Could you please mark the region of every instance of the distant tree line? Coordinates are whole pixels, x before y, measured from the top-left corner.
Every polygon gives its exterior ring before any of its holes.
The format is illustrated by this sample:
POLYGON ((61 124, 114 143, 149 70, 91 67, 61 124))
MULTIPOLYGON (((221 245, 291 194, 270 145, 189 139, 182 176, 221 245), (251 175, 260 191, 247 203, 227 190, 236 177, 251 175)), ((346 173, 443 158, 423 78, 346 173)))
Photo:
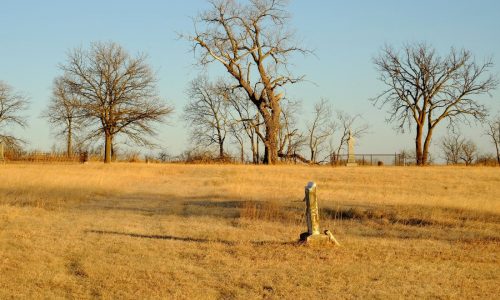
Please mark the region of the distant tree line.
MULTIPOLYGON (((304 111, 300 103, 287 94, 287 88, 304 80, 304 75, 291 72, 291 65, 301 55, 309 55, 311 51, 297 42, 293 30, 290 26, 286 0, 253 0, 245 3, 232 0, 209 0, 210 7, 196 16, 192 33, 180 36, 189 42, 199 65, 204 68, 210 65, 220 65, 227 75, 215 80, 205 74, 191 81, 187 89, 188 100, 183 109, 182 117, 190 132, 190 151, 207 151, 216 148, 218 161, 227 159, 231 149, 236 149, 238 160, 256 163, 272 164, 282 161, 298 161, 314 164, 339 162, 341 153, 345 150, 349 132, 358 139, 368 133, 369 126, 363 122, 360 115, 352 115, 332 107, 326 99, 320 99, 304 111), (312 115, 308 120, 304 118, 305 112, 312 115)), ((67 157, 90 148, 97 141, 103 141, 103 162, 110 163, 115 155, 119 142, 131 142, 140 146, 154 146, 155 126, 166 121, 174 109, 158 95, 156 77, 143 54, 132 56, 121 46, 112 42, 95 42, 87 48, 72 49, 59 67, 61 74, 54 79, 52 97, 42 115, 53 126, 55 135, 64 139, 67 157)), ((500 165, 500 118, 489 119, 487 107, 478 100, 478 96, 491 93, 498 85, 498 79, 490 73, 493 61, 477 62, 470 51, 451 49, 447 55, 441 57, 432 46, 424 43, 405 44, 400 50, 385 46, 373 60, 385 89, 371 100, 375 106, 388 108, 388 121, 394 123, 398 131, 415 130, 415 145, 414 156, 416 165, 427 165, 430 160, 429 148, 438 125, 447 122, 448 128, 458 131, 458 124, 475 120, 486 124, 486 134, 495 146, 497 161, 500 165)), ((22 148, 24 141, 7 133, 6 129, 15 126, 26 127, 26 121, 21 112, 27 108, 28 99, 0 81, 0 139, 11 149, 22 148)), ((472 157, 477 157, 477 147, 458 134, 445 137, 439 142, 447 163, 472 163, 472 157)))

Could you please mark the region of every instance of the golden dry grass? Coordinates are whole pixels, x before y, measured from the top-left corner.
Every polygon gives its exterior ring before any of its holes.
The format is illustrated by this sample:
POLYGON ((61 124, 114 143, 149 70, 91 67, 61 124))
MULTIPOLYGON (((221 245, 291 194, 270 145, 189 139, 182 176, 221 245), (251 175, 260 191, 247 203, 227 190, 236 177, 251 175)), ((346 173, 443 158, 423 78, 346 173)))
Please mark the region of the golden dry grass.
POLYGON ((293 166, 193 165, 95 164, 85 165, 49 165, 9 164, 0 166, 0 298, 185 298, 189 299, 280 298, 495 298, 499 295, 500 265, 500 170, 495 168, 435 167, 424 168, 380 167, 341 168, 293 166), (332 230, 343 247, 317 248, 301 246, 296 243, 299 234, 305 230, 303 214, 303 187, 310 179, 318 183, 323 227, 332 230))

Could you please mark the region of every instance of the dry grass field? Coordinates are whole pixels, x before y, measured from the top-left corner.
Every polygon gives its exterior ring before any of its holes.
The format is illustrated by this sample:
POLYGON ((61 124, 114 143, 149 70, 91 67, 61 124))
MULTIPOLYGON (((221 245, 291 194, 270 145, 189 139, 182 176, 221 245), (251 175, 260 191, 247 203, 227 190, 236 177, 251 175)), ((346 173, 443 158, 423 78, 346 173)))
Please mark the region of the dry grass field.
POLYGON ((498 299, 500 292, 500 168, 471 167, 370 167, 344 168, 289 166, 111 164, 92 163, 87 165, 67 164, 0 164, 0 299, 18 298, 175 299, 245 299, 266 298, 307 299, 368 298, 457 298, 498 299), (311 180, 317 181, 322 226, 333 231, 342 247, 317 248, 301 245, 296 242, 300 233, 305 231, 303 194, 305 184, 311 180))

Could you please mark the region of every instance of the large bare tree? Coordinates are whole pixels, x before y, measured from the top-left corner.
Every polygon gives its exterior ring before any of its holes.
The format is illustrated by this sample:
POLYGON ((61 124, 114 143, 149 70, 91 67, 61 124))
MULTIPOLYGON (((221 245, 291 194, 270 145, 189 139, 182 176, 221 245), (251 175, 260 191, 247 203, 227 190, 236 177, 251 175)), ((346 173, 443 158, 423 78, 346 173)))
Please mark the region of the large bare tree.
POLYGON ((12 87, 0 80, 0 142, 3 142, 7 148, 16 149, 20 147, 23 142, 22 140, 6 132, 6 128, 13 126, 18 126, 22 128, 27 126, 25 117, 20 114, 22 111, 26 110, 28 106, 28 99, 23 95, 14 91, 12 87))
POLYGON ((467 50, 457 50, 453 49, 444 57, 439 56, 433 47, 423 44, 409 44, 403 47, 402 51, 395 50, 387 45, 374 60, 380 74, 380 79, 388 88, 371 100, 376 104, 389 106, 389 121, 395 122, 398 129, 404 131, 405 127, 415 126, 416 130, 415 144, 417 165, 425 165, 428 161, 429 148, 434 130, 441 121, 448 120, 452 126, 457 122, 473 119, 483 120, 487 113, 486 108, 477 100, 477 96, 488 93, 497 86, 497 79, 489 73, 493 65, 491 59, 481 63, 476 62, 471 52, 467 50))
POLYGON ((201 76, 191 81, 188 91, 189 101, 184 108, 184 113, 183 117, 189 126, 191 133, 191 140, 198 146, 206 146, 217 145, 219 152, 219 158, 222 159, 225 157, 225 145, 226 137, 230 129, 230 121, 228 118, 228 109, 229 103, 226 99, 224 86, 222 82, 216 83, 210 82, 207 77, 201 76))
POLYGON ((288 22, 289 16, 286 10, 287 1, 281 0, 252 0, 245 4, 232 0, 213 0, 209 1, 211 8, 199 15, 195 20, 195 31, 193 36, 187 37, 193 42, 194 50, 200 49, 199 56, 199 63, 204 66, 215 62, 223 66, 234 80, 236 86, 244 90, 247 95, 246 100, 253 103, 262 117, 265 129, 265 136, 264 140, 265 152, 264 162, 270 164, 276 163, 278 159, 278 136, 281 112, 281 101, 284 95, 284 87, 302 80, 304 76, 293 76, 288 69, 292 54, 308 52, 295 43, 293 31, 289 30, 288 22))
POLYGON ((83 118, 94 121, 96 128, 90 134, 95 136, 102 135, 105 141, 104 162, 110 163, 113 141, 118 134, 124 135, 137 144, 142 145, 151 145, 148 138, 155 134, 153 124, 160 122, 173 111, 158 95, 156 86, 157 81, 153 72, 146 62, 146 55, 140 55, 132 58, 120 45, 110 42, 103 43, 99 42, 92 44, 88 50, 76 49, 70 52, 65 64, 59 66, 64 73, 65 83, 71 88, 71 92, 77 94, 81 98, 80 107, 83 118))
POLYGON ((496 156, 498 165, 500 165, 500 115, 495 116, 497 117, 491 119, 487 121, 487 126, 486 133, 490 138, 492 143, 494 144, 496 152, 496 156))
POLYGON ((81 116, 82 113, 80 107, 81 100, 79 95, 72 92, 72 90, 66 83, 65 79, 62 77, 57 77, 54 81, 52 95, 50 102, 46 110, 42 113, 42 117, 46 118, 48 122, 59 129, 56 133, 57 136, 65 136, 66 140, 66 153, 68 157, 73 156, 73 144, 76 135, 75 133, 83 127, 85 121, 81 116))

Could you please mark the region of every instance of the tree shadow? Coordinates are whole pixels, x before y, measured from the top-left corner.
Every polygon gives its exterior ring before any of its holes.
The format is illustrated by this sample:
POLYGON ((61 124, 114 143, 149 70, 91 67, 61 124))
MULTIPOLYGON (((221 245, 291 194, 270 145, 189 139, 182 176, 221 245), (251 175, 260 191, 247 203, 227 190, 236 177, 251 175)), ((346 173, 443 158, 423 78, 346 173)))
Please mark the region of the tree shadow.
POLYGON ((160 235, 144 234, 124 232, 115 231, 99 230, 85 230, 85 233, 92 233, 104 235, 111 235, 126 236, 136 238, 150 239, 169 240, 189 242, 202 243, 207 243, 211 242, 220 243, 228 245, 234 245, 235 242, 224 240, 217 239, 213 240, 199 238, 187 237, 181 237, 169 235, 160 235))
MULTIPOLYGON (((188 237, 183 237, 168 235, 161 235, 145 234, 125 232, 114 231, 100 230, 85 230, 84 233, 93 233, 103 235, 109 235, 126 236, 134 238, 148 239, 169 240, 186 242, 203 243, 218 243, 223 244, 229 246, 234 246, 242 242, 231 241, 219 239, 213 239, 215 240, 208 239, 188 237)), ((285 242, 277 241, 250 241, 249 243, 253 245, 259 246, 274 245, 297 245, 298 243, 294 241, 285 242)))

